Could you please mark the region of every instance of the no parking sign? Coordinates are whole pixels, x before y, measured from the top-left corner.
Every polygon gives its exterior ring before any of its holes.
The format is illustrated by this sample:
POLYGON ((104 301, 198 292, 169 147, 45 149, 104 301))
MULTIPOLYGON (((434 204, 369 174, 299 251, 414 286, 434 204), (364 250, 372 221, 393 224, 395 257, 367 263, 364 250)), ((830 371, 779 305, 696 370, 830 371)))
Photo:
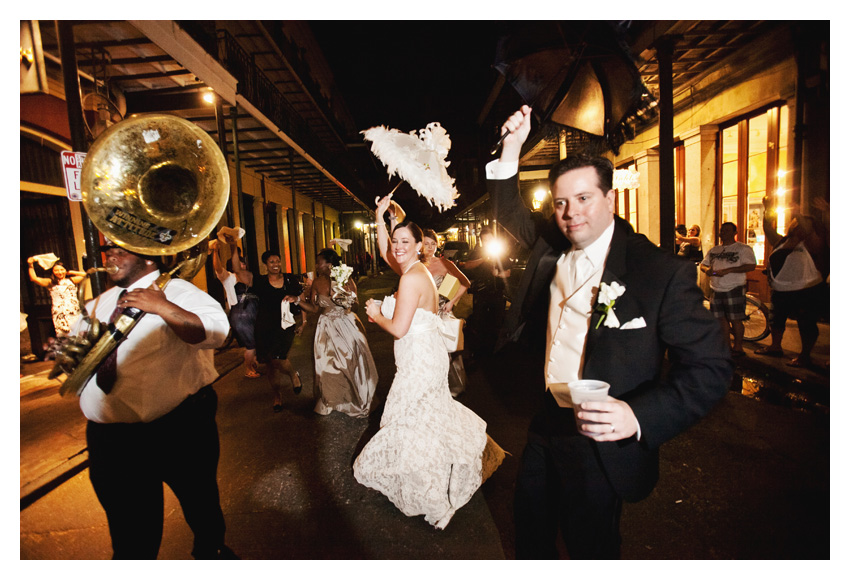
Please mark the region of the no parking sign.
POLYGON ((80 186, 80 178, 82 165, 87 153, 67 151, 62 151, 61 155, 67 195, 70 201, 82 201, 80 186))

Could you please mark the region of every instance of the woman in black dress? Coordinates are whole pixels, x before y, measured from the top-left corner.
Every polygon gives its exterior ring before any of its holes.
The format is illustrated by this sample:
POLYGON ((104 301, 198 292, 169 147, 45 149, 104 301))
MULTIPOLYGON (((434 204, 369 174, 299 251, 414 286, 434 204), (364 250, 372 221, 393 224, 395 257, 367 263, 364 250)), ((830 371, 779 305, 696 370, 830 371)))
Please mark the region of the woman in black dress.
POLYGON ((282 319, 282 304, 286 296, 299 296, 302 292, 301 284, 296 275, 282 273, 280 253, 274 251, 265 251, 261 258, 269 274, 259 276, 254 282, 253 291, 260 298, 255 328, 255 336, 258 359, 268 365, 268 377, 274 396, 273 410, 279 413, 282 409, 282 388, 284 384, 283 375, 289 376, 295 395, 300 393, 302 385, 299 373, 295 371, 287 357, 294 338, 302 333, 306 323, 306 315, 298 306, 298 302, 287 302, 292 316, 292 322, 288 324, 282 319), (295 322, 300 318, 301 323, 295 322))

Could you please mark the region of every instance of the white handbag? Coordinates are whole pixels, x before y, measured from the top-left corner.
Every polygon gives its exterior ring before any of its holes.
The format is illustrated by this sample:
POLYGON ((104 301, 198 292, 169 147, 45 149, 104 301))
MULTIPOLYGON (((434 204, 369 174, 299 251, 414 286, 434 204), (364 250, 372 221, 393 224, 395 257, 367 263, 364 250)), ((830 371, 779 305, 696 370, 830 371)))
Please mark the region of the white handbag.
POLYGON ((442 323, 440 332, 446 346, 448 352, 451 353, 463 350, 464 346, 464 341, 463 328, 465 321, 456 317, 453 314, 444 312, 440 314, 442 323))

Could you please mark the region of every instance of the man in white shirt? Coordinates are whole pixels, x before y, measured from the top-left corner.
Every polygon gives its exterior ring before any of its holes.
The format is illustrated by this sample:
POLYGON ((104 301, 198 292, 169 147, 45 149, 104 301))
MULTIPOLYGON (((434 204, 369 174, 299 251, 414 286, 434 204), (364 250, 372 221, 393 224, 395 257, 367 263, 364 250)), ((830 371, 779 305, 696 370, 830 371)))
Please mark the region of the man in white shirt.
POLYGON ((626 221, 614 215, 613 166, 608 159, 574 154, 554 165, 548 174, 555 214, 549 219, 526 208, 519 195, 518 160, 531 126, 531 109, 525 106, 506 121, 501 132, 508 131, 499 161, 487 165, 488 186, 498 222, 532 252, 503 327, 500 346, 512 343, 526 347, 531 356, 545 352, 540 375, 526 377, 527 386, 546 390, 542 408, 532 420, 518 475, 514 507, 517 558, 538 559, 558 557, 556 542, 559 530, 572 559, 619 557, 619 523, 622 501, 638 501, 649 495, 658 478, 658 447, 700 419, 727 393, 733 369, 717 323, 702 306, 702 296, 693 279, 692 264, 665 252, 634 231, 626 221), (603 402, 583 403, 577 408, 556 402, 549 387, 580 379, 598 379, 610 384, 609 397, 603 402), (600 308, 597 299, 601 289, 623 289, 610 309, 600 308), (575 419, 595 422, 578 431, 575 419))
POLYGON ((721 244, 711 249, 700 264, 700 269, 708 275, 712 294, 710 300, 711 311, 718 320, 733 357, 745 356, 743 346, 744 320, 746 316, 746 294, 747 282, 746 273, 755 269, 757 261, 753 250, 749 245, 735 241, 738 226, 731 222, 726 222, 721 225, 719 232, 721 244), (734 342, 730 341, 730 325, 734 342))
MULTIPOLYGON (((163 521, 163 483, 167 483, 180 502, 185 517, 195 536, 192 556, 201 559, 233 556, 224 544, 225 524, 220 504, 216 475, 220 444, 215 419, 217 396, 211 385, 218 375, 213 363, 213 349, 222 345, 230 328, 227 317, 218 302, 186 280, 174 279, 162 290, 154 284, 160 274, 155 258, 139 255, 111 245, 104 248, 107 264, 119 267, 110 277, 115 286, 85 305, 89 313, 105 324, 121 308, 135 308, 144 315, 89 380, 80 396, 81 409, 88 420, 87 433, 90 480, 108 518, 114 559, 156 559, 161 542, 163 521)), ((79 320, 75 333, 87 330, 79 320)))

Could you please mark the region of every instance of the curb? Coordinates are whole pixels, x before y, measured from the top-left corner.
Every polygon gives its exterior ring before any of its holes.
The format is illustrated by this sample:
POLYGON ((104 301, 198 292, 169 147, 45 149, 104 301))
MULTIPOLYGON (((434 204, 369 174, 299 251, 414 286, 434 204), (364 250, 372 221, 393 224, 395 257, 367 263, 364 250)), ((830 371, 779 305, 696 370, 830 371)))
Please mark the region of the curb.
MULTIPOLYGON (((23 510, 45 495, 76 475, 86 470, 89 465, 87 453, 87 447, 84 446, 77 452, 55 467, 21 487, 20 510, 23 510)), ((215 353, 216 362, 222 361, 221 364, 216 364, 216 369, 220 375, 211 383, 214 385, 230 372, 243 363, 241 353, 238 357, 232 355, 232 349, 228 349, 215 353)))

